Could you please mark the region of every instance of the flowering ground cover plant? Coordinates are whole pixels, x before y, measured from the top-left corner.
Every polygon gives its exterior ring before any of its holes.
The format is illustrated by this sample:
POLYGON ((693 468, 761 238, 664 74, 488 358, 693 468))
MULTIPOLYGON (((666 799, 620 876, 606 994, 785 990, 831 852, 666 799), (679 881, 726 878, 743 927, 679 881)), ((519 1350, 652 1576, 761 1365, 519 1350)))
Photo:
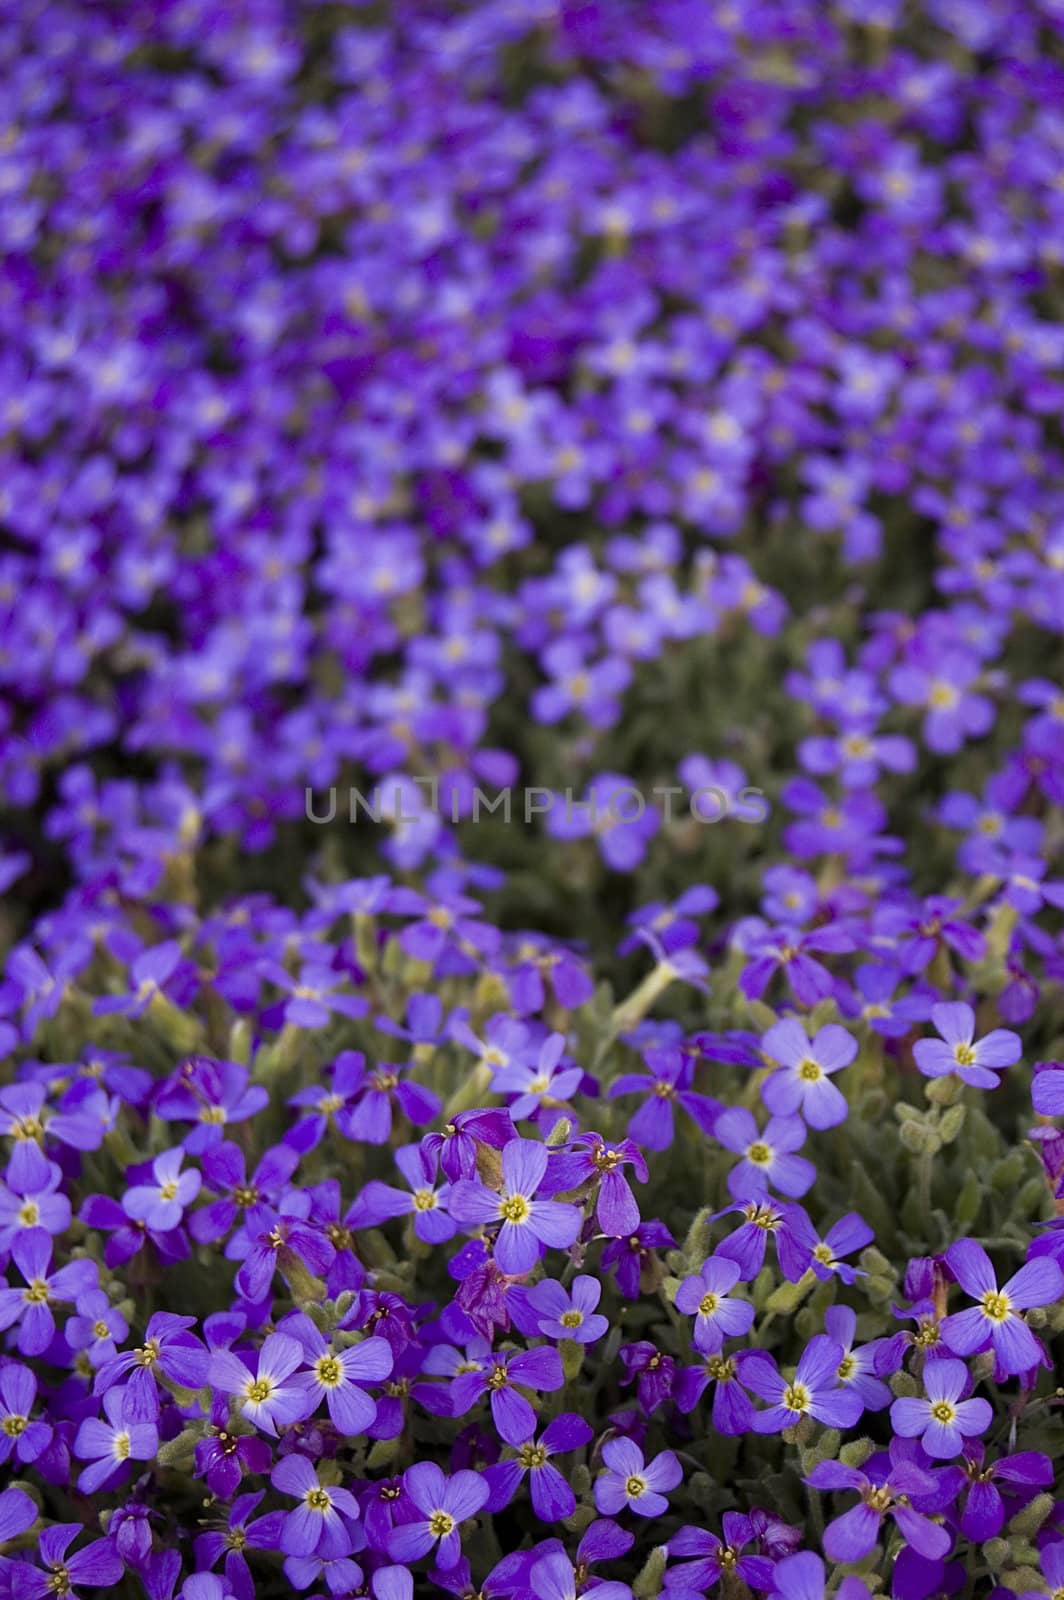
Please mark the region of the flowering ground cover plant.
POLYGON ((1064 1594, 1064 441, 1064 10, 1053 0, 428 0, 100 5, 57 0, 0 7, 5 122, 0 141, 0 1599, 245 1600, 283 1596, 482 1600, 854 1600, 1064 1594))

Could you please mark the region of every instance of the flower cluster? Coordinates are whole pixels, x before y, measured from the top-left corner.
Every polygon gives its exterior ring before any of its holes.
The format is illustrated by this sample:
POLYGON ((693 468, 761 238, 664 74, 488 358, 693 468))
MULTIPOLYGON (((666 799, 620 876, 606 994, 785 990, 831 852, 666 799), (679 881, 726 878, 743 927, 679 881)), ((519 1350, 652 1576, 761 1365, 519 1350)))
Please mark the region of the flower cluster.
POLYGON ((0 19, 7 113, 0 149, 0 795, 0 1600, 119 1591, 146 1600, 414 1600, 694 1600, 698 1596, 923 1600, 1064 1591, 1064 1420, 1054 1374, 1064 1332, 1064 692, 1057 678, 1064 620, 1063 17, 1051 0, 739 0, 483 0, 103 7, 56 0, 0 19))

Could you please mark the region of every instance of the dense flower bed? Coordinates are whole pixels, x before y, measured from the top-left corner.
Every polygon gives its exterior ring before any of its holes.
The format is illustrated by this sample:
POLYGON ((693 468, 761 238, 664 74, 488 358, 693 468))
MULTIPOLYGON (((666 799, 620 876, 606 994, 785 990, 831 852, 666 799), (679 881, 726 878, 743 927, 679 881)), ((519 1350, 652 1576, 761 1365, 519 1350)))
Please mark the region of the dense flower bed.
POLYGON ((1064 9, 1048 0, 418 0, 380 3, 30 0, 0 8, 5 125, 0 137, 0 960, 0 1597, 239 1600, 292 1594, 474 1600, 805 1600, 1064 1593, 1064 1437, 1055 1372, 1064 1330, 1064 650, 1064 9))

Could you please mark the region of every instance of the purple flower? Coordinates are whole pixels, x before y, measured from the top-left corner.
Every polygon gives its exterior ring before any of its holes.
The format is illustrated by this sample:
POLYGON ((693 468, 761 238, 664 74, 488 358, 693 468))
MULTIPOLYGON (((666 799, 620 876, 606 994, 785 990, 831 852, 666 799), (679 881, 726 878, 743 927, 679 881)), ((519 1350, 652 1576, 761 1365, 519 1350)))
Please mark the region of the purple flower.
POLYGON ((307 1416, 310 1403, 306 1390, 291 1380, 293 1375, 303 1362, 303 1348, 295 1339, 282 1333, 271 1333, 263 1343, 252 1368, 244 1358, 229 1350, 215 1350, 210 1357, 210 1381, 213 1386, 235 1397, 240 1411, 255 1427, 275 1436, 279 1429, 307 1416))
POLYGON ((23 1356, 40 1356, 47 1350, 55 1334, 55 1322, 52 1305, 75 1301, 82 1295, 98 1287, 98 1269, 92 1260, 76 1260, 55 1271, 51 1271, 52 1239, 42 1229, 34 1229, 19 1235, 12 1244, 12 1260, 26 1281, 22 1288, 0 1288, 0 1331, 18 1324, 18 1349, 23 1356))
POLYGON ((667 1567, 664 1579, 665 1591, 678 1590, 703 1594, 727 1573, 755 1589, 768 1590, 773 1586, 773 1562, 762 1555, 743 1553, 744 1548, 755 1541, 754 1529, 748 1517, 736 1512, 725 1512, 722 1519, 723 1539, 709 1531, 694 1527, 683 1527, 667 1541, 669 1558, 680 1557, 680 1564, 667 1567))
POLYGON ((542 1042, 536 1062, 515 1060, 493 1073, 492 1088, 496 1093, 517 1096, 507 1107, 513 1120, 520 1121, 531 1116, 546 1104, 554 1105, 569 1099, 578 1089, 583 1077, 583 1070, 577 1065, 563 1065, 565 1038, 561 1033, 553 1033, 542 1042))
POLYGON ((197 1568, 210 1569, 224 1556, 225 1580, 239 1600, 254 1600, 255 1588, 250 1568, 244 1554, 245 1550, 277 1550, 280 1546, 281 1532, 288 1515, 282 1511, 272 1511, 256 1518, 251 1515, 264 1498, 264 1490, 237 1496, 222 1514, 222 1528, 200 1534, 193 1540, 197 1568))
POLYGON ((763 1036, 762 1047, 766 1055, 780 1064, 780 1070, 771 1074, 761 1089, 762 1100, 771 1113, 786 1116, 798 1112, 812 1128, 823 1130, 845 1121, 848 1109, 846 1099, 830 1080, 830 1076, 851 1063, 857 1052, 857 1041, 840 1026, 831 1023, 822 1027, 811 1042, 798 1018, 788 1017, 773 1025, 763 1036))
POLYGON ((207 1383, 210 1358, 202 1343, 188 1331, 194 1326, 194 1318, 159 1312, 151 1316, 146 1327, 144 1344, 134 1350, 124 1352, 103 1363, 96 1374, 93 1389, 94 1395, 102 1394, 129 1373, 126 1389, 126 1416, 135 1421, 156 1421, 160 1414, 156 1380, 157 1373, 183 1387, 196 1391, 207 1383))
POLYGON ((288 992, 290 998, 283 1003, 284 1024, 311 1030, 327 1026, 333 1014, 355 1019, 365 1016, 369 1009, 369 1002, 362 996, 337 994, 336 989, 350 981, 348 975, 321 964, 304 965, 296 978, 276 962, 264 968, 263 975, 278 987, 288 992))
POLYGON ((19 1183, 9 1174, 9 1183, 0 1182, 0 1251, 9 1251, 18 1234, 30 1228, 41 1228, 53 1237, 63 1234, 70 1225, 72 1210, 67 1194, 58 1192, 63 1179, 63 1172, 56 1163, 42 1159, 45 1172, 44 1181, 29 1184, 19 1183))
POLYGON ((395 1525, 387 1538, 387 1553, 394 1561, 409 1562, 426 1555, 435 1548, 436 1563, 442 1571, 453 1567, 461 1557, 460 1524, 481 1509, 489 1497, 490 1489, 483 1476, 473 1471, 460 1470, 448 1478, 435 1463, 421 1461, 403 1474, 402 1488, 413 1509, 408 1519, 395 1525))
POLYGON ((696 1366, 683 1369, 676 1378, 675 1398, 678 1409, 685 1414, 692 1411, 708 1387, 713 1384, 712 1423, 714 1431, 722 1435, 736 1437, 751 1431, 756 1411, 743 1386, 747 1379, 747 1368, 760 1362, 768 1363, 768 1357, 762 1351, 746 1350, 727 1356, 715 1354, 696 1366))
POLYGON ((720 1352, 726 1338, 740 1336, 748 1331, 754 1319, 754 1308, 752 1304, 727 1293, 741 1277, 738 1263, 726 1257, 712 1256, 706 1260, 700 1272, 685 1278, 676 1289, 675 1306, 682 1313, 695 1315, 693 1341, 696 1348, 708 1354, 720 1352))
POLYGON ((598 1182, 595 1216, 600 1230, 609 1237, 616 1238, 634 1234, 641 1223, 638 1205, 622 1170, 624 1165, 632 1165, 641 1182, 647 1182, 647 1165, 637 1146, 629 1139, 609 1144, 597 1132, 579 1135, 570 1150, 551 1153, 548 1179, 552 1193, 575 1191, 588 1182, 598 1182))
POLYGON ((502 1271, 515 1276, 529 1272, 536 1265, 544 1248, 566 1248, 574 1242, 580 1229, 580 1213, 574 1205, 535 1198, 547 1172, 548 1154, 546 1147, 530 1140, 514 1139, 501 1150, 502 1190, 498 1193, 475 1181, 460 1178, 450 1189, 449 1203, 451 1214, 460 1225, 477 1226, 500 1223, 494 1246, 495 1258, 502 1271))
POLYGON ((595 1311, 601 1296, 602 1286, 598 1278, 585 1274, 575 1275, 569 1292, 554 1279, 544 1279, 529 1291, 528 1300, 536 1320, 538 1331, 549 1338, 571 1340, 581 1344, 592 1344, 609 1331, 609 1319, 595 1311))
POLYGON ((378 1226, 383 1221, 403 1215, 413 1215, 414 1233, 427 1244, 438 1244, 453 1237, 457 1227, 448 1212, 449 1186, 437 1187, 436 1159, 420 1145, 412 1144, 396 1149, 394 1160, 411 1189, 405 1191, 376 1180, 371 1180, 356 1199, 345 1219, 349 1228, 358 1229, 378 1226))
POLYGON ((840 1385, 852 1387, 859 1396, 865 1410, 876 1411, 884 1409, 891 1401, 891 1391, 878 1375, 880 1355, 891 1342, 886 1339, 877 1339, 859 1347, 854 1347, 857 1317, 851 1307, 837 1305, 827 1308, 824 1317, 825 1328, 829 1337, 842 1348, 843 1354, 837 1373, 840 1385))
POLYGON ((37 1379, 29 1368, 16 1361, 9 1361, 0 1367, 0 1463, 7 1462, 13 1455, 19 1463, 31 1463, 46 1447, 54 1434, 51 1424, 41 1419, 33 1420, 31 1416, 37 1393, 37 1379))
POLYGON ((360 1052, 350 1052, 358 1061, 345 1062, 344 1092, 347 1103, 336 1112, 337 1126, 344 1137, 357 1142, 384 1144, 390 1139, 393 1125, 393 1104, 411 1123, 420 1126, 429 1122, 440 1112, 440 1101, 432 1091, 405 1078, 410 1066, 382 1062, 369 1071, 360 1052))
POLYGON ((848 1213, 832 1226, 825 1237, 812 1246, 811 1268, 817 1277, 826 1282, 834 1274, 844 1283, 852 1284, 861 1273, 841 1260, 841 1256, 863 1248, 871 1242, 874 1236, 872 1229, 857 1213, 848 1213))
POLYGON ((322 1484, 312 1464, 303 1455, 291 1454, 278 1461, 271 1472, 271 1482, 276 1489, 299 1500, 300 1504, 285 1516, 280 1536, 280 1546, 286 1555, 300 1557, 317 1555, 323 1559, 341 1558, 350 1552, 351 1542, 343 1517, 357 1519, 361 1513, 358 1503, 351 1491, 322 1484))
POLYGON ((807 1215, 801 1207, 774 1202, 763 1195, 745 1202, 737 1202, 719 1215, 737 1211, 743 1215, 744 1222, 722 1241, 714 1254, 736 1260, 740 1266, 740 1275, 743 1281, 753 1281, 763 1265, 769 1236, 774 1239, 781 1270, 789 1281, 798 1281, 810 1265, 817 1236, 807 1215))
POLYGON ((933 1560, 946 1556, 953 1542, 947 1529, 915 1511, 910 1503, 913 1498, 932 1493, 936 1485, 932 1476, 902 1456, 894 1440, 889 1456, 882 1454, 872 1457, 863 1471, 833 1460, 818 1463, 805 1481, 819 1490, 856 1490, 860 1497, 858 1504, 826 1525, 823 1547, 830 1559, 841 1562, 859 1562, 877 1545, 884 1519, 890 1515, 908 1544, 917 1552, 933 1560))
POLYGON ((1035 1111, 1044 1116, 1064 1116, 1064 1065, 1054 1063, 1037 1063, 1032 1083, 1032 1098, 1035 1111))
POLYGON ((117 1355, 117 1343, 124 1340, 128 1332, 128 1324, 103 1290, 93 1290, 79 1297, 77 1314, 68 1318, 63 1334, 72 1349, 85 1351, 92 1366, 96 1368, 117 1355))
MULTIPOLYGON (((812 1551, 801 1551, 777 1561, 773 1573, 773 1587, 768 1600, 825 1600, 825 1572, 823 1560, 812 1551)), ((869 1590, 862 1580, 856 1577, 845 1577, 836 1592, 837 1600, 869 1600, 869 1590)))
POLYGON ((0 1543, 4 1543, 16 1537, 30 1527, 37 1520, 38 1510, 34 1501, 20 1489, 13 1487, 0 1491, 0 1543))
POLYGON ((653 1250, 675 1248, 675 1240, 661 1222, 652 1220, 640 1225, 626 1236, 610 1238, 603 1248, 601 1264, 605 1272, 615 1268, 618 1288, 625 1299, 632 1300, 639 1295, 641 1278, 646 1267, 653 1269, 653 1250))
POLYGON ((830 1426, 844 1429, 854 1425, 862 1413, 863 1405, 859 1393, 839 1387, 838 1370, 843 1358, 843 1349, 826 1335, 815 1335, 802 1353, 792 1380, 785 1380, 770 1360, 751 1366, 744 1380, 749 1388, 771 1404, 769 1409, 755 1415, 754 1430, 759 1433, 774 1433, 796 1425, 805 1415, 830 1426))
POLYGON ((962 1496, 960 1527, 966 1538, 981 1544, 999 1535, 1008 1516, 1014 1515, 1038 1489, 1048 1489, 1053 1483, 1053 1466, 1049 1457, 1039 1451, 1023 1451, 1005 1456, 987 1465, 985 1451, 981 1441, 965 1441, 961 1465, 967 1478, 967 1487, 962 1496), (994 1479, 1000 1480, 1019 1491, 1019 1503, 1013 1502, 1008 1510, 994 1479))
POLYGON ((81 1523, 69 1524, 53 1524, 41 1530, 38 1543, 39 1567, 19 1567, 20 1593, 32 1600, 43 1600, 44 1596, 62 1595, 64 1600, 79 1600, 78 1585, 105 1589, 117 1584, 123 1576, 123 1563, 109 1540, 97 1539, 70 1555, 66 1554, 74 1539, 84 1531, 81 1523))
POLYGON ((626 777, 615 773, 602 773, 588 785, 586 800, 573 801, 570 794, 556 796, 547 816, 547 833, 554 838, 569 840, 591 836, 595 838, 605 863, 615 871, 632 872, 642 861, 649 843, 660 828, 660 815, 654 804, 648 804, 641 789, 626 777))
POLYGON ((308 1221, 312 1206, 311 1196, 304 1189, 286 1194, 275 1207, 259 1203, 247 1212, 246 1227, 251 1248, 236 1275, 236 1288, 248 1300, 256 1304, 264 1299, 277 1271, 288 1277, 293 1271, 306 1271, 324 1278, 335 1258, 335 1248, 322 1230, 308 1221))
POLYGON ((118 1474, 128 1475, 128 1461, 152 1461, 158 1448, 159 1436, 155 1423, 129 1421, 125 1415, 124 1408, 126 1396, 124 1390, 112 1389, 103 1394, 103 1405, 106 1421, 90 1417, 81 1422, 73 1447, 74 1453, 79 1459, 91 1462, 79 1475, 78 1486, 84 1493, 94 1493, 105 1486, 112 1489, 118 1481, 118 1474))
MULTIPOLYGON (((561 1550, 549 1552, 534 1564, 529 1575, 529 1592, 534 1600, 576 1600, 583 1586, 569 1557, 561 1550)), ((627 1584, 614 1580, 595 1580, 590 1591, 599 1600, 632 1600, 632 1590, 627 1584)))
POLYGON ((374 1419, 378 1407, 361 1385, 382 1381, 390 1376, 394 1363, 393 1351, 386 1339, 371 1336, 354 1345, 335 1350, 306 1314, 298 1313, 284 1320, 281 1331, 299 1340, 310 1371, 296 1373, 291 1381, 293 1387, 304 1391, 309 1403, 308 1415, 312 1415, 324 1399, 332 1422, 341 1434, 353 1438, 365 1432, 374 1419))
POLYGON ((452 1415, 463 1416, 486 1392, 489 1396, 492 1418, 499 1435, 508 1443, 516 1445, 525 1441, 535 1428, 535 1413, 530 1404, 516 1389, 515 1384, 537 1391, 550 1392, 562 1388, 565 1380, 561 1360, 556 1350, 547 1346, 539 1346, 527 1351, 500 1352, 491 1356, 478 1370, 457 1374, 451 1386, 452 1415))
POLYGON ((1064 1296, 1064 1272, 1050 1256, 1031 1259, 999 1288, 993 1267, 985 1251, 974 1240, 964 1239, 950 1245, 945 1257, 948 1267, 967 1294, 980 1304, 946 1317, 942 1323, 942 1337, 956 1355, 967 1356, 993 1347, 998 1376, 1020 1374, 1049 1361, 1044 1350, 1019 1313, 1026 1309, 1052 1304, 1064 1296))
POLYGON ((131 1018, 140 1017, 156 997, 162 993, 163 987, 175 974, 182 961, 181 945, 175 939, 151 947, 136 957, 130 969, 132 984, 128 994, 108 996, 94 1001, 93 1010, 95 1014, 119 1013, 131 1018))
POLYGON ((188 1219, 189 1231, 199 1243, 209 1243, 228 1234, 234 1223, 260 1204, 272 1205, 278 1201, 298 1163, 298 1152, 286 1145, 270 1147, 264 1154, 250 1179, 246 1176, 246 1158, 243 1150, 236 1144, 224 1142, 204 1151, 201 1162, 203 1177, 209 1190, 220 1197, 192 1213, 188 1219))
POLYGON ((742 1156, 742 1160, 728 1175, 728 1189, 737 1199, 744 1200, 765 1194, 770 1185, 789 1196, 797 1197, 806 1193, 814 1181, 815 1169, 812 1163, 793 1154, 805 1141, 806 1127, 799 1116, 772 1116, 764 1129, 760 1131, 751 1111, 741 1106, 733 1106, 722 1112, 715 1123, 714 1136, 724 1148, 742 1156))
POLYGON ((518 1136, 508 1112, 501 1108, 477 1109, 457 1113, 441 1132, 426 1132, 421 1141, 422 1147, 432 1158, 437 1156, 445 1176, 452 1182, 460 1178, 476 1178, 478 1148, 482 1145, 492 1149, 500 1149, 510 1140, 518 1136))
POLYGON ((165 1120, 191 1121, 198 1125, 182 1141, 188 1154, 200 1154, 223 1140, 225 1127, 253 1116, 268 1104, 269 1096, 263 1085, 250 1083, 247 1069, 235 1062, 213 1060, 207 1057, 191 1057, 181 1064, 162 1087, 154 1104, 155 1113, 165 1120))
POLYGON ((639 1516, 659 1517, 668 1511, 667 1492, 680 1484, 683 1469, 671 1450, 663 1451, 649 1462, 645 1462, 643 1453, 631 1439, 622 1436, 609 1439, 602 1447, 602 1459, 607 1470, 597 1477, 593 1486, 596 1508, 606 1516, 615 1515, 626 1507, 639 1516))
POLYGON ((947 1002, 933 1006, 930 1019, 941 1035, 940 1039, 920 1039, 913 1045, 913 1055, 922 1074, 930 1079, 954 1074, 973 1087, 994 1089, 999 1086, 998 1072, 1020 1060, 1021 1042, 1018 1035, 1007 1029, 995 1029, 975 1042, 975 1013, 965 1002, 947 1002))
POLYGON ((529 1489, 534 1513, 544 1522, 557 1521, 572 1515, 576 1505, 573 1491, 562 1474, 551 1462, 550 1456, 579 1448, 589 1442, 593 1436, 593 1430, 582 1418, 570 1413, 563 1413, 549 1424, 537 1442, 532 1430, 522 1442, 511 1441, 517 1448, 516 1459, 485 1468, 483 1475, 491 1491, 484 1507, 489 1512, 495 1512, 510 1504, 525 1476, 529 1474, 529 1489))
POLYGON ((202 1179, 197 1170, 181 1171, 185 1152, 179 1147, 164 1152, 153 1160, 151 1169, 154 1183, 129 1187, 122 1199, 123 1210, 132 1219, 146 1223, 151 1229, 167 1233, 179 1225, 187 1208, 199 1193, 202 1179))
POLYGON ((628 1127, 629 1137, 638 1144, 653 1151, 663 1151, 671 1146, 674 1134, 674 1109, 677 1104, 689 1114, 702 1132, 711 1133, 722 1108, 719 1101, 691 1090, 696 1061, 679 1049, 650 1049, 645 1051, 644 1058, 649 1077, 639 1074, 624 1074, 609 1085, 609 1098, 630 1094, 645 1095, 644 1103, 633 1116, 628 1127))
POLYGON ((989 1427, 993 1416, 991 1405, 981 1398, 961 1399, 962 1395, 970 1392, 971 1378, 965 1363, 948 1357, 925 1365, 923 1376, 925 1398, 907 1397, 896 1399, 892 1404, 890 1412, 891 1425, 902 1438, 919 1438, 924 1451, 933 1458, 950 1458, 960 1454, 965 1440, 979 1435, 989 1427))

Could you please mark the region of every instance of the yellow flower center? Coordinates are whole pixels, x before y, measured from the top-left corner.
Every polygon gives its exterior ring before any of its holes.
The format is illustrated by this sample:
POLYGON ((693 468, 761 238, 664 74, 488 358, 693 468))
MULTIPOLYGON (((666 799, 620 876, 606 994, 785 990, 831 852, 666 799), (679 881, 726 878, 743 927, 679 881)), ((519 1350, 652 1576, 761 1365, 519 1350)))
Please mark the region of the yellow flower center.
POLYGON ((176 1199, 179 1190, 179 1186, 177 1180, 171 1179, 166 1181, 159 1186, 159 1193, 162 1200, 168 1202, 176 1199))
POLYGON ((574 1329, 580 1327, 584 1320, 583 1313, 577 1309, 573 1308, 562 1313, 559 1319, 560 1324, 565 1327, 574 1329))
POLYGON ((970 1045, 961 1043, 955 1046, 954 1055, 957 1064, 963 1067, 968 1067, 974 1065, 976 1061, 976 1050, 970 1045))
POLYGON ((530 1206, 527 1200, 522 1194, 509 1195, 499 1203, 499 1215, 504 1221, 516 1224, 524 1223, 530 1214, 530 1206))
POLYGON ((627 1497, 631 1499, 637 1499, 646 1491, 647 1485, 645 1480, 641 1477, 633 1474, 626 1479, 625 1488, 627 1497))
POLYGON ((224 1125, 227 1120, 227 1114, 225 1108, 219 1105, 211 1105, 200 1108, 199 1119, 201 1123, 209 1125, 224 1125))
POLYGON ((733 1358, 714 1354, 706 1363, 706 1370, 710 1377, 719 1382, 730 1382, 736 1377, 737 1365, 733 1358))
POLYGON ((518 1462, 523 1468, 530 1469, 542 1468, 548 1460, 548 1451, 540 1444, 527 1444, 521 1447, 517 1458, 518 1462))
POLYGON ((798 1070, 798 1077, 806 1082, 813 1082, 818 1081, 822 1074, 822 1070, 819 1064, 809 1056, 800 1062, 798 1070))
POLYGON ((852 1354, 847 1354, 837 1368, 837 1376, 839 1380, 845 1382, 851 1378, 856 1368, 856 1363, 852 1354))
POLYGON ((47 1302, 49 1297, 49 1290, 47 1282, 40 1278, 34 1278, 23 1292, 23 1299, 30 1304, 39 1304, 47 1302))
POLYGON ((93 1333, 95 1338, 100 1339, 108 1338, 110 1334, 110 1330, 106 1321, 98 1320, 93 1325, 93 1333))
POLYGON ((602 1172, 609 1172, 614 1170, 621 1162, 623 1158, 621 1152, 602 1148, 598 1148, 592 1158, 595 1166, 602 1172))
POLYGON ((981 1304, 985 1316, 992 1321, 1000 1323, 1006 1321, 1011 1311, 1011 1303, 1009 1297, 999 1291, 988 1291, 982 1298, 981 1304))
POLYGON ((794 1411, 803 1412, 807 1409, 811 1401, 811 1394, 803 1384, 793 1383, 785 1389, 782 1401, 784 1406, 794 1411))
POLYGON ((454 1518, 448 1513, 442 1510, 437 1510, 432 1513, 429 1519, 429 1528, 434 1538, 444 1538, 453 1532, 455 1525, 454 1518))
POLYGON ((698 1309, 700 1314, 707 1316, 712 1315, 717 1309, 721 1300, 718 1295, 712 1292, 707 1292, 700 1301, 698 1309))
POLYGON ((328 1387, 334 1387, 342 1381, 343 1372, 340 1362, 334 1357, 330 1355, 320 1357, 316 1364, 315 1370, 318 1381, 328 1387))
POLYGON ((32 1227, 37 1225, 40 1219, 40 1212, 39 1207, 35 1201, 27 1200, 18 1212, 18 1220, 25 1227, 32 1227))
POLYGON ((932 1405, 930 1409, 931 1418, 942 1424, 948 1424, 953 1421, 956 1414, 954 1406, 949 1401, 941 1400, 932 1405))
POLYGON ((249 1400, 257 1404, 262 1403, 267 1400, 272 1391, 272 1382, 267 1378, 257 1378, 247 1385, 246 1395, 249 1400))
POLYGON ((7 1437, 17 1438, 24 1432, 28 1425, 28 1417, 21 1415, 8 1415, 0 1425, 0 1429, 7 1437))
POLYGON ((749 1161, 756 1165, 767 1165, 771 1163, 772 1157, 772 1150, 768 1145, 762 1142, 755 1142, 748 1147, 746 1154, 749 1161))
POLYGON ((323 1514, 329 1511, 331 1507, 330 1497, 325 1489, 318 1487, 308 1491, 305 1497, 305 1502, 309 1509, 323 1514))
POLYGON ((131 1451, 131 1443, 129 1434, 125 1431, 114 1435, 112 1443, 112 1450, 116 1460, 123 1461, 129 1458, 131 1451))

